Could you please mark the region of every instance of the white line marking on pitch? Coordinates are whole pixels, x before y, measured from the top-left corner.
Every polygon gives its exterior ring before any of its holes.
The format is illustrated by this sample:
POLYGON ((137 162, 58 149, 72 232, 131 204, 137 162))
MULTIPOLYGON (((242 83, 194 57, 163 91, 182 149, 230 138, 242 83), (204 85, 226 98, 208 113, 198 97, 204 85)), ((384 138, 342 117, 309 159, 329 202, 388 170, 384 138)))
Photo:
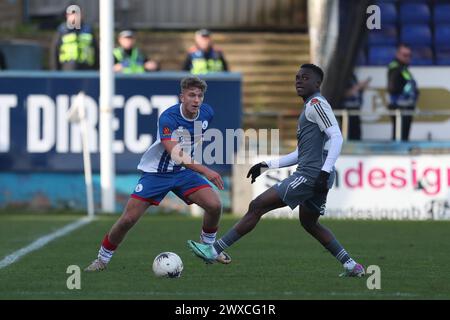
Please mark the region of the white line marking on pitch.
POLYGON ((87 217, 76 221, 54 232, 39 238, 27 246, 20 249, 14 252, 3 258, 0 262, 0 269, 4 268, 17 261, 22 257, 31 252, 39 249, 47 244, 52 241, 60 237, 64 236, 77 229, 91 222, 94 218, 87 217))

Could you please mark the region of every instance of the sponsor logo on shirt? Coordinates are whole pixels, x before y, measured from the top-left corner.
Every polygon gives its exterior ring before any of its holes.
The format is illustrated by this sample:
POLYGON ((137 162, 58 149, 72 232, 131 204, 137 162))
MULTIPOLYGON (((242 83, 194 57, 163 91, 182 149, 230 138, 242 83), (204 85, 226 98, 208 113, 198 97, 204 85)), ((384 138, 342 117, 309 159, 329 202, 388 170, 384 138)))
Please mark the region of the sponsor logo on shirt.
POLYGON ((163 129, 163 133, 164 135, 168 135, 171 134, 171 131, 169 127, 164 127, 163 129))

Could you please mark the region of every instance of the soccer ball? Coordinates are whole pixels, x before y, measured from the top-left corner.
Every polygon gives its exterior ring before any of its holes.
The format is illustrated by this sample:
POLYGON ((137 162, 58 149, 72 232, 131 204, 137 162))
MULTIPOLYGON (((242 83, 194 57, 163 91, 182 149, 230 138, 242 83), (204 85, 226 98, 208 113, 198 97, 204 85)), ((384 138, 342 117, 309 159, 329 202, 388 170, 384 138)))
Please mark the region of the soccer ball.
POLYGON ((180 277, 183 270, 183 264, 181 258, 176 254, 172 252, 162 252, 155 257, 152 268, 154 273, 157 277, 162 277, 175 278, 180 277))

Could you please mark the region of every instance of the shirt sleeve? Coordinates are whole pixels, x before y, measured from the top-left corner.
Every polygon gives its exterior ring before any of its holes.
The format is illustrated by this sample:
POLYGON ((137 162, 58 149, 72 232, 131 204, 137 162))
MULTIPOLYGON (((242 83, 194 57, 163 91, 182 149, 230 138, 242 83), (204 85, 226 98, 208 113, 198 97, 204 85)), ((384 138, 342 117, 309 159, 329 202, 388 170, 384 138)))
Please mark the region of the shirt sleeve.
POLYGON ((313 98, 307 107, 306 114, 306 118, 310 121, 317 124, 322 132, 323 131, 331 126, 338 125, 337 121, 333 112, 330 106, 327 102, 317 98, 313 98))
POLYGON ((268 166, 270 169, 288 167, 298 163, 298 149, 294 149, 296 150, 294 151, 289 154, 273 160, 264 161, 268 166))
POLYGON ((330 144, 327 157, 322 168, 323 171, 330 172, 333 168, 340 154, 343 142, 342 135, 338 125, 334 125, 324 130, 326 134, 329 138, 330 144))
POLYGON ((208 107, 209 115, 209 120, 208 120, 210 124, 213 121, 214 117, 214 108, 213 110, 212 106, 208 105, 209 109, 208 107))
POLYGON ((172 139, 172 135, 175 131, 177 129, 177 125, 173 119, 172 120, 169 116, 162 114, 158 121, 158 127, 160 139, 161 141, 165 140, 169 140, 172 139))

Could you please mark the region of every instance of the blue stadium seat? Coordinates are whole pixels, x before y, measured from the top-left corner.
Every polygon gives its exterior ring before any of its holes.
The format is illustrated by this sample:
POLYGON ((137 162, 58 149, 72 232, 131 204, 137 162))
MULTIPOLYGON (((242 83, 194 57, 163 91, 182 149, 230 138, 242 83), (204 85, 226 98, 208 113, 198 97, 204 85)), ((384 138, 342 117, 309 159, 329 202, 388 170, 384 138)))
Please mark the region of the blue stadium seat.
POLYGON ((396 23, 397 21, 397 11, 396 7, 394 3, 382 3, 378 4, 380 8, 381 22, 382 27, 385 23, 389 24, 396 23))
POLYGON ((363 65, 367 65, 367 59, 366 54, 364 50, 365 49, 361 49, 358 54, 356 60, 356 65, 360 66, 363 65))
POLYGON ((411 47, 412 55, 411 65, 433 65, 433 52, 431 48, 432 47, 411 47))
POLYGON ((431 16, 430 10, 429 6, 425 3, 402 3, 400 7, 400 20, 402 24, 423 23, 429 23, 431 16))
POLYGON ((438 65, 450 65, 450 45, 446 45, 448 46, 436 47, 435 48, 435 53, 436 59, 435 63, 438 65))
POLYGON ((396 46, 371 46, 373 47, 369 47, 368 59, 368 63, 371 65, 383 65, 385 66, 391 62, 395 57, 396 50, 396 46))
POLYGON ((432 36, 431 31, 429 26, 425 24, 421 24, 417 25, 415 24, 409 25, 411 24, 406 24, 402 26, 400 41, 409 45, 414 46, 431 45, 432 40, 432 36))
POLYGON ((436 26, 435 24, 434 43, 436 45, 449 45, 450 47, 450 24, 437 24, 436 26))
POLYGON ((368 44, 371 45, 396 45, 398 41, 396 40, 398 39, 397 30, 396 26, 392 25, 386 25, 382 23, 381 25, 381 29, 379 30, 373 29, 375 30, 370 30, 368 36, 368 44))
POLYGON ((433 12, 433 20, 435 24, 440 24, 442 23, 447 24, 445 23, 450 24, 450 3, 444 3, 440 4, 435 4, 433 12))
POLYGON ((42 70, 43 66, 42 62, 44 54, 44 50, 43 46, 38 43, 33 41, 17 40, 10 41, 0 42, 0 50, 4 54, 7 65, 7 69, 12 70, 42 70))

